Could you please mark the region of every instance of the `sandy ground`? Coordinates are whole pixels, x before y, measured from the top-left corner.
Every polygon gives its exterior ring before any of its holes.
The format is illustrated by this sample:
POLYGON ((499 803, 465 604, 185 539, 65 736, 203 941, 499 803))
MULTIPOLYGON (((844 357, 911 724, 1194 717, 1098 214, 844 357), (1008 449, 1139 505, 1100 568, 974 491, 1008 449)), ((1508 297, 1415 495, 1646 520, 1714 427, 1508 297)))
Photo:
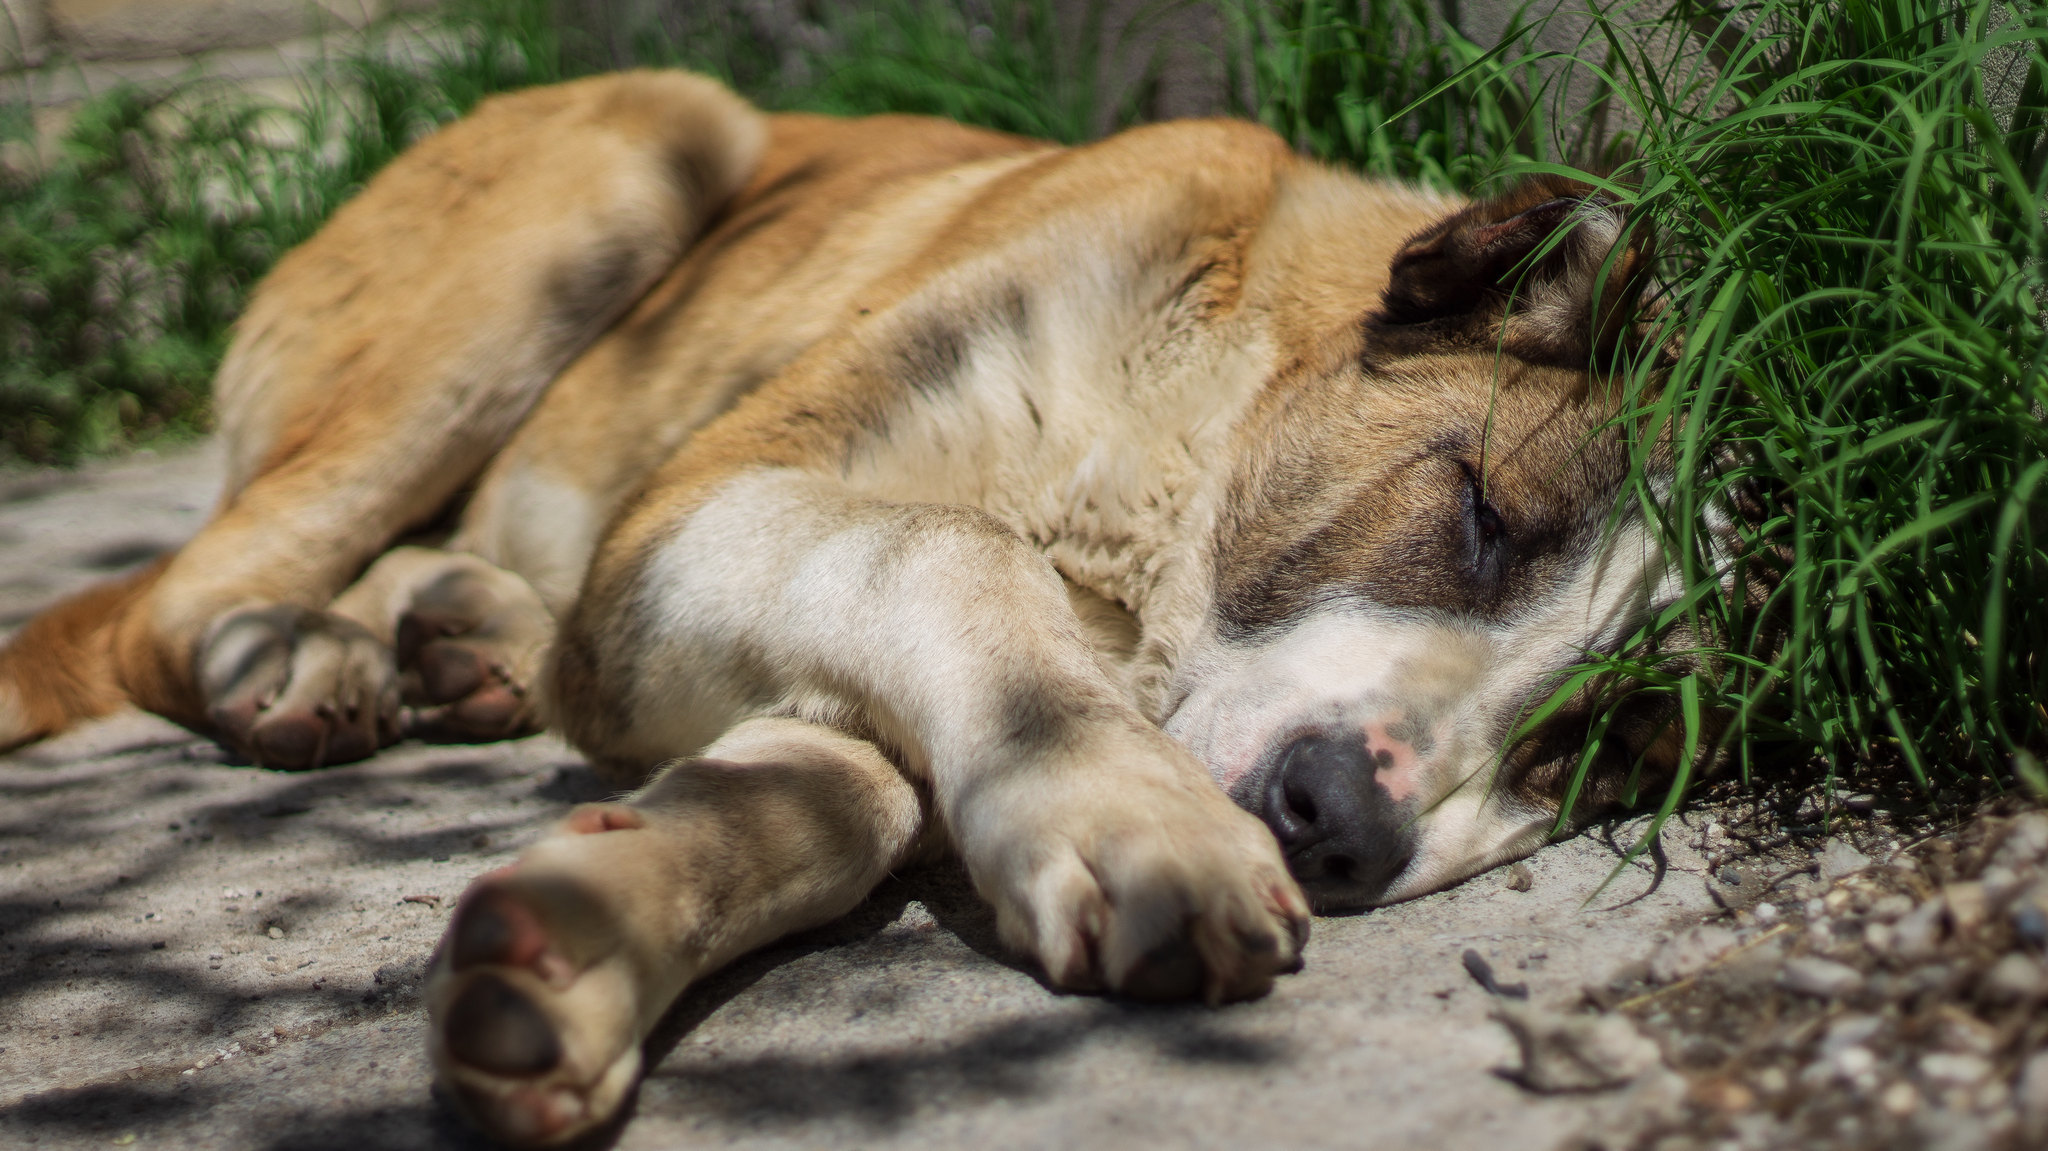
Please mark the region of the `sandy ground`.
MULTIPOLYGON (((1638 864, 1595 896, 1617 861, 1611 835, 1589 834, 1547 848, 1530 861, 1528 891, 1498 872, 1404 906, 1316 922, 1305 968, 1263 1001, 1219 1010, 1151 1007, 1052 992, 994 941, 993 922, 954 867, 931 868, 893 879, 847 921, 749 958, 689 992, 650 1045, 651 1075, 616 1146, 1084 1148, 1127 1145, 1545 1149, 1566 1146, 1639 1104, 1655 1074, 1621 1090, 1539 1096, 1503 1077, 1517 1050, 1459 958, 1471 948, 1541 1005, 1565 1008, 1710 908, 1708 871, 1690 828, 1672 832, 1662 883, 1638 864)), ((443 1148, 476 1145, 429 1093, 417 979, 466 881, 510 859, 571 805, 605 793, 574 753, 550 737, 477 747, 398 746, 363 764, 294 776, 228 764, 214 744, 147 716, 124 713, 0 761, 0 1147, 443 1148)), ((11 626, 50 597, 145 559, 198 527, 218 481, 218 459, 199 447, 74 473, 0 477, 0 620, 11 626)))

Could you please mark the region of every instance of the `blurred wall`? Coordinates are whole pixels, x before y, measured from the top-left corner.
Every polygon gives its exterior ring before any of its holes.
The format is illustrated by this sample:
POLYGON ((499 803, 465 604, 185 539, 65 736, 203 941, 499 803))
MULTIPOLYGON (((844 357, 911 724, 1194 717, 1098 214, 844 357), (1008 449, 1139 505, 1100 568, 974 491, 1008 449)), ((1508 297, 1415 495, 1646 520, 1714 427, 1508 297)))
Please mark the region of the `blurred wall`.
MULTIPOLYGON (((195 77, 233 81, 273 99, 291 101, 304 66, 349 44, 353 34, 392 12, 433 8, 442 0, 0 0, 0 101, 33 105, 45 141, 65 122, 65 111, 85 96, 125 81, 146 86, 195 77)), ((1223 14, 1240 0, 1050 0, 1060 31, 1078 57, 1089 37, 1094 41, 1102 129, 1122 107, 1154 119, 1221 114, 1244 104, 1249 92, 1233 92, 1228 60, 1243 30, 1223 14)), ((837 0, 555 0, 568 47, 588 66, 615 67, 630 64, 644 32, 678 43, 709 33, 748 38, 795 67, 827 35, 822 17, 837 0)), ((1517 0, 1433 0, 1445 18, 1481 44, 1493 44, 1517 7, 1517 0)), ((1569 51, 1585 29, 1584 0, 1562 0, 1565 8, 1538 37, 1540 47, 1569 51)), ((995 23, 995 0, 932 0, 961 9, 971 23, 995 23)))
MULTIPOLYGON (((1094 36, 1104 128, 1122 103, 1134 103, 1143 117, 1154 119, 1223 114, 1246 102, 1249 92, 1232 93, 1229 60, 1242 31, 1224 12, 1235 9, 1242 0, 1050 0, 1058 26, 1078 55, 1087 37, 1094 36)), ((572 43, 602 66, 624 66, 634 58, 635 37, 647 31, 673 42, 711 31, 741 31, 791 61, 826 37, 823 18, 834 0, 558 0, 572 43)), ((1521 0, 1431 0, 1445 19, 1477 42, 1490 47, 1508 26, 1521 0)), ((1561 0, 1562 8, 1535 38, 1539 48, 1568 52, 1577 46, 1588 24, 1585 0, 1561 0)), ((996 9, 990 0, 936 0, 963 11, 970 23, 993 23, 996 9)))
POLYGON ((337 37, 354 33, 397 7, 418 8, 423 0, 0 0, 0 96, 46 108, 59 107, 122 82, 146 85, 193 76, 284 85, 337 37))

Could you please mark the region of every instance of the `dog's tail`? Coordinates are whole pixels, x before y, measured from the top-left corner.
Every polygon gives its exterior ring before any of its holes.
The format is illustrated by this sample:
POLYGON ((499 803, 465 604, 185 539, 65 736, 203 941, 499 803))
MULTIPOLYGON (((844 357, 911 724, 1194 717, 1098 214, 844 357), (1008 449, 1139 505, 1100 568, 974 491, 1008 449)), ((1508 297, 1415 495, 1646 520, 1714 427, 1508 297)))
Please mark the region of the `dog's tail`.
POLYGON ((59 733, 79 721, 111 713, 128 701, 115 670, 112 646, 115 627, 130 607, 145 595, 169 563, 168 556, 132 574, 88 588, 63 600, 32 618, 0 652, 0 752, 59 733))

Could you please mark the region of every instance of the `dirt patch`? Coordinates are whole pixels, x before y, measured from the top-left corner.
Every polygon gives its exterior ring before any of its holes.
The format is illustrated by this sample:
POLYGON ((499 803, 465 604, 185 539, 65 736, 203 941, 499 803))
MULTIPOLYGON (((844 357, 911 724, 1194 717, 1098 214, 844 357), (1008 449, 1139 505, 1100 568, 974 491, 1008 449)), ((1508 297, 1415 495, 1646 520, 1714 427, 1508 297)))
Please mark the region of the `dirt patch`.
MULTIPOLYGON (((1682 1091, 1663 1108, 1587 1138, 1582 1147, 1637 1151, 1731 1151, 1776 1148, 1995 1150, 2048 1146, 2048 815, 2004 800, 1960 827, 1901 844, 1884 820, 1868 817, 1842 825, 1803 861, 1778 848, 1714 863, 1711 875, 1726 908, 1587 992, 1588 1011, 1634 1020, 1682 1081, 1682 1091)), ((1711 822, 1704 835, 1734 841, 1711 822)))

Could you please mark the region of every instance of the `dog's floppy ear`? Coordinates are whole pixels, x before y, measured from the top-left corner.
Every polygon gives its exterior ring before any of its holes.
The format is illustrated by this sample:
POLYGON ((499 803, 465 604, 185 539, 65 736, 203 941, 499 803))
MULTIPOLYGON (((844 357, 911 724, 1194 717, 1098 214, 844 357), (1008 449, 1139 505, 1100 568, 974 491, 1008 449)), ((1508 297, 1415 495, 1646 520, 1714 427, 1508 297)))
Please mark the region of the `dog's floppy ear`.
POLYGON ((1580 366, 1609 357, 1637 317, 1653 261, 1647 221, 1630 221, 1625 211, 1586 183, 1545 175, 1523 183, 1499 196, 1472 204, 1411 239, 1393 259, 1391 281, 1372 323, 1377 335, 1397 346, 1417 350, 1446 341, 1498 348, 1530 361, 1580 366))

